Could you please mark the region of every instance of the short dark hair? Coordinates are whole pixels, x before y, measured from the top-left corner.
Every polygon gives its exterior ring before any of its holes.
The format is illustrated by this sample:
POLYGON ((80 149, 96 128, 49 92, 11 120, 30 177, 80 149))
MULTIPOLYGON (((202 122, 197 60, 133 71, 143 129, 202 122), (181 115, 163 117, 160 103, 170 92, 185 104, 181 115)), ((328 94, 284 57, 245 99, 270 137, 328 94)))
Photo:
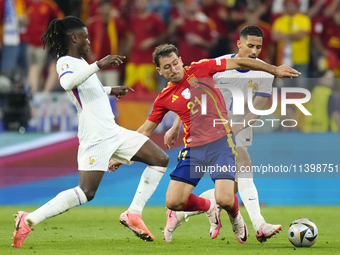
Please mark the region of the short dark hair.
POLYGON ((175 53, 179 58, 179 55, 177 47, 172 44, 163 44, 157 47, 156 47, 153 53, 153 62, 157 65, 155 66, 160 67, 160 62, 159 60, 160 58, 169 56, 171 53, 175 53))
POLYGON ((69 49, 69 38, 68 34, 76 30, 86 27, 83 21, 76 17, 72 16, 67 16, 62 19, 55 19, 51 21, 45 33, 41 39, 43 41, 44 49, 47 45, 50 57, 54 57, 57 56, 58 58, 66 55, 69 49))
POLYGON ((248 36, 255 36, 263 38, 263 34, 262 30, 258 27, 253 25, 250 25, 243 27, 240 32, 240 38, 242 37, 246 39, 247 39, 248 36))

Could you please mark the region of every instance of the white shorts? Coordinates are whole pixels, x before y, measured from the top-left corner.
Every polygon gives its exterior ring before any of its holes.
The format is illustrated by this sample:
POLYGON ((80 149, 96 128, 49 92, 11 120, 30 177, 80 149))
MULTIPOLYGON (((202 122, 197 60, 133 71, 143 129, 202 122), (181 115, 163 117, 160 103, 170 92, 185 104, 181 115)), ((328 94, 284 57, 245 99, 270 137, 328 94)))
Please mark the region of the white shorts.
MULTIPOLYGON (((238 133, 235 138, 236 144, 236 149, 237 151, 237 147, 241 147, 245 150, 247 151, 248 146, 251 146, 252 144, 252 138, 253 134, 252 129, 251 127, 247 127, 238 133)), ((243 178, 244 177, 252 178, 252 173, 246 173, 248 174, 243 174, 243 178)), ((239 173, 236 173, 235 178, 235 182, 238 182, 238 177, 239 173)))
POLYGON ((138 151, 144 144, 149 138, 141 134, 136 131, 132 131, 119 126, 119 131, 116 135, 104 140, 93 143, 84 143, 79 145, 78 154, 78 169, 80 170, 89 171, 94 170, 107 171, 108 167, 109 160, 112 159, 124 164, 131 164, 131 159, 138 151))
POLYGON ((247 147, 252 145, 252 141, 253 135, 252 129, 251 127, 247 127, 238 133, 235 138, 236 143, 236 147, 247 147))

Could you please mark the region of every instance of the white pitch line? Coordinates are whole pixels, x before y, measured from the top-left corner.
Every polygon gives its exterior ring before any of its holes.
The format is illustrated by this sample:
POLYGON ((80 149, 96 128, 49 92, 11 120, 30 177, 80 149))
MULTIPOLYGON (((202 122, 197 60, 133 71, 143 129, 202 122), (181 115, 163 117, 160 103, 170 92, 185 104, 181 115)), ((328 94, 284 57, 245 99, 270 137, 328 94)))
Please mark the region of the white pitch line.
POLYGON ((64 141, 73 138, 77 136, 77 132, 59 132, 54 134, 53 134, 30 141, 25 142, 1 148, 0 151, 0 157, 2 157, 19 153, 27 151, 45 146, 64 141))

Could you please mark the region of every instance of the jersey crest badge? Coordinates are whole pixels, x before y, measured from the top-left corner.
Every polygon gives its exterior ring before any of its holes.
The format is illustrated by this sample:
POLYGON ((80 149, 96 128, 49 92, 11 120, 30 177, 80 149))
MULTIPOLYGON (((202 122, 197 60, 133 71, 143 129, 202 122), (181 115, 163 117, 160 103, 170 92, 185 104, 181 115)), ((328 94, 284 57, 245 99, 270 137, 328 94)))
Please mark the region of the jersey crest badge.
POLYGON ((251 79, 248 84, 249 89, 250 88, 252 88, 253 91, 258 89, 258 84, 256 83, 253 84, 253 82, 251 79))
POLYGON ((91 156, 89 159, 89 163, 92 164, 93 164, 94 160, 91 156))
POLYGON ((61 67, 62 71, 66 71, 64 70, 69 69, 69 65, 66 63, 64 64, 62 64, 61 67))
POLYGON ((186 99, 190 99, 191 98, 191 94, 189 89, 187 87, 186 89, 182 91, 181 95, 186 99))
POLYGON ((198 80, 193 73, 192 75, 188 76, 187 80, 186 78, 187 82, 191 85, 190 86, 196 87, 200 86, 198 84, 198 80))

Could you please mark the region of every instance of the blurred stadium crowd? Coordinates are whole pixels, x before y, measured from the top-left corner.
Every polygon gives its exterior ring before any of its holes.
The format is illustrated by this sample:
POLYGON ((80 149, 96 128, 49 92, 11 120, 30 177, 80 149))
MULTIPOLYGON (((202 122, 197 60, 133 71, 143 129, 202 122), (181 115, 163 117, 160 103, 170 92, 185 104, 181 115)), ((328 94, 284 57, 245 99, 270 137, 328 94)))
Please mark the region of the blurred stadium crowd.
POLYGON ((17 130, 23 127, 27 130, 36 131, 70 130, 76 127, 76 113, 59 85, 55 68, 56 60, 48 57, 40 39, 46 30, 50 21, 68 15, 80 17, 87 24, 92 50, 86 60, 91 63, 109 54, 127 55, 125 63, 117 68, 107 68, 98 72, 98 77, 105 86, 125 85, 133 87, 136 91, 128 98, 135 102, 152 102, 156 96, 166 85, 166 81, 156 73, 155 66, 152 61, 152 53, 155 47, 162 43, 172 43, 178 46, 184 65, 205 58, 212 58, 231 53, 237 53, 236 43, 241 27, 251 24, 259 26, 264 34, 262 51, 259 58, 269 63, 277 65, 288 64, 302 73, 301 77, 293 80, 276 80, 275 86, 302 87, 311 91, 312 98, 306 107, 313 113, 311 118, 302 118, 294 107, 289 107, 286 119, 300 119, 298 127, 285 129, 281 127, 276 129, 288 131, 325 132, 329 131, 338 132, 340 125, 340 99, 339 95, 340 57, 340 0, 105 0, 0 0, 0 130, 17 130), (53 121, 46 124, 51 117, 53 121))

